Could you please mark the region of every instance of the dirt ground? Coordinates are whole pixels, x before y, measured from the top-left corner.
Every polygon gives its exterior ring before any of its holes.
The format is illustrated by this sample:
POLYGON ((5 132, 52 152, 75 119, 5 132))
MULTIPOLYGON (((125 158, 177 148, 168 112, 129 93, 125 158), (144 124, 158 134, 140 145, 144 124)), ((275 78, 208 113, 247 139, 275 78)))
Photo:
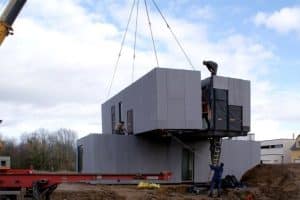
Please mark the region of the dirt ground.
POLYGON ((197 200, 219 199, 223 200, 296 200, 300 199, 300 165, 294 164, 290 164, 288 165, 259 165, 245 173, 242 179, 249 187, 242 189, 235 189, 225 190, 220 198, 208 198, 206 190, 201 195, 192 194, 187 192, 188 185, 163 185, 160 189, 148 190, 142 190, 133 185, 129 186, 119 185, 99 185, 73 184, 61 184, 54 193, 51 199, 60 200, 197 200))

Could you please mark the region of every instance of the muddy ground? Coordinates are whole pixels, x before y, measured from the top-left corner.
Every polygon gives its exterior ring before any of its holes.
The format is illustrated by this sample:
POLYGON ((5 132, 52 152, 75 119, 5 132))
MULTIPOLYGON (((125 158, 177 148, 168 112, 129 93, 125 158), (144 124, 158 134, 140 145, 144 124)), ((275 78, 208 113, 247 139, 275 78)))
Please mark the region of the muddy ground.
MULTIPOLYGON (((291 164, 287 165, 259 165, 245 173, 242 179, 249 187, 242 189, 235 189, 225 190, 220 198, 215 198, 214 199, 231 200, 252 200, 256 199, 261 200, 296 200, 300 199, 300 165, 296 164, 291 164)), ((160 189, 148 190, 142 190, 133 185, 130 186, 118 185, 111 186, 107 185, 96 185, 98 186, 82 184, 61 184, 53 194, 52 199, 59 200, 161 200, 202 200, 213 199, 207 197, 207 193, 205 190, 201 195, 192 194, 187 192, 188 185, 163 185, 160 189)))

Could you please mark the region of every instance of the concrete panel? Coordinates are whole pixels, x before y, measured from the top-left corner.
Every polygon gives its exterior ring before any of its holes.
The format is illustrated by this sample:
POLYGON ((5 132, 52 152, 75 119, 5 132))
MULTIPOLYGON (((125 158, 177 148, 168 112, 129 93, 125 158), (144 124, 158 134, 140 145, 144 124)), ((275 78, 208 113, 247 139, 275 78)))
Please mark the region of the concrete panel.
POLYGON ((260 152, 260 146, 259 142, 251 141, 226 140, 223 140, 221 158, 221 162, 225 163, 224 164, 224 176, 228 174, 231 175, 231 174, 235 175, 239 180, 243 174, 249 169, 260 163, 260 156, 259 158, 260 152))
POLYGON ((185 106, 184 100, 180 99, 168 99, 168 123, 165 127, 165 128, 174 129, 184 129, 186 128, 185 117, 185 109, 184 104, 185 106))
POLYGON ((182 99, 183 99, 185 94, 185 88, 183 87, 185 82, 185 74, 186 72, 182 70, 168 70, 167 73, 167 87, 168 99, 173 99, 171 100, 177 99, 175 100, 182 99))
POLYGON ((242 82, 240 80, 236 79, 228 79, 228 87, 229 85, 228 93, 228 101, 229 105, 233 105, 242 106, 243 102, 242 101, 241 95, 242 96, 241 92, 242 92, 240 87, 241 87, 242 82))
POLYGON ((157 117, 158 123, 158 127, 159 129, 163 129, 167 123, 168 117, 168 99, 167 80, 167 71, 165 70, 161 70, 160 72, 156 71, 157 83, 157 102, 158 100, 157 107, 157 111, 158 115, 157 117))
MULTIPOLYGON (((214 76, 213 79, 213 86, 214 88, 228 90, 229 88, 229 79, 221 76, 214 76)), ((206 82, 209 83, 209 81, 206 82)), ((209 77, 208 80, 210 79, 209 77)))
POLYGON ((196 129, 202 129, 202 124, 199 123, 199 118, 201 121, 202 117, 202 94, 201 85, 199 85, 199 82, 201 82, 201 74, 199 73, 186 73, 185 76, 185 100, 184 98, 185 104, 185 114, 186 120, 185 118, 187 128, 196 129))
POLYGON ((243 81, 241 85, 242 86, 241 90, 243 93, 241 94, 243 94, 241 98, 242 98, 243 106, 243 125, 251 127, 251 90, 250 81, 243 81))

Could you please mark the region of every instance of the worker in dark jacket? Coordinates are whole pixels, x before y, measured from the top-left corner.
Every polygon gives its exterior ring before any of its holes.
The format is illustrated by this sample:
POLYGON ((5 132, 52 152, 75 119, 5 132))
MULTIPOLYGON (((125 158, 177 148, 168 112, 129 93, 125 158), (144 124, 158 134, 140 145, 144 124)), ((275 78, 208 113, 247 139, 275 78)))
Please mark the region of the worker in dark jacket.
POLYGON ((213 191, 215 187, 216 186, 217 186, 218 192, 218 197, 220 196, 221 182, 222 178, 223 168, 224 164, 222 162, 218 167, 218 165, 216 166, 210 165, 211 170, 215 171, 214 172, 214 174, 211 181, 210 187, 210 191, 209 196, 211 197, 213 195, 213 191))

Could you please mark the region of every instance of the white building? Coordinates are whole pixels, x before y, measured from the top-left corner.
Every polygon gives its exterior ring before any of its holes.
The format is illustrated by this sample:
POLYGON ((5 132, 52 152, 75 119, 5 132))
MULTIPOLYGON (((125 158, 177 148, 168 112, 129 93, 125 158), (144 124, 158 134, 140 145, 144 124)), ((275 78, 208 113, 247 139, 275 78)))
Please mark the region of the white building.
POLYGON ((290 150, 295 141, 294 139, 275 139, 273 140, 269 140, 261 141, 261 159, 262 163, 267 164, 275 164, 290 163, 291 161, 291 150, 290 150))

